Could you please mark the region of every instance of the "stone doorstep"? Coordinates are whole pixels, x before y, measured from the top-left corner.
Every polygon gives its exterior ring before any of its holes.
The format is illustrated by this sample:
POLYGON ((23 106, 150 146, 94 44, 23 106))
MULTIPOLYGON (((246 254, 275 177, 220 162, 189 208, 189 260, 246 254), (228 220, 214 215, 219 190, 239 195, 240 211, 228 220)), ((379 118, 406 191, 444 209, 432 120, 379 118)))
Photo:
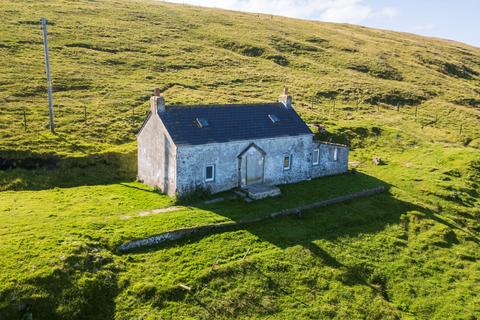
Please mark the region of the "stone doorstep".
POLYGON ((275 186, 270 186, 262 184, 258 184, 260 185, 254 185, 246 187, 244 189, 247 193, 249 198, 256 200, 263 199, 269 197, 275 197, 281 195, 281 192, 279 188, 275 186))

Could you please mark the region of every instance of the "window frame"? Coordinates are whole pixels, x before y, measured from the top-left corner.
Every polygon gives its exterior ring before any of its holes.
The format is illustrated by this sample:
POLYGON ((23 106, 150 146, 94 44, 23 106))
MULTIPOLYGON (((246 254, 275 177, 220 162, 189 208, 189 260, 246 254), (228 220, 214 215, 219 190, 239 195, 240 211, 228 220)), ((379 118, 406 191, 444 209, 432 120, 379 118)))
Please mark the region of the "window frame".
POLYGON ((283 160, 283 170, 286 171, 291 170, 292 166, 292 156, 291 154, 289 155, 284 155, 283 160), (288 167, 285 166, 285 161, 288 157, 288 167))
POLYGON ((313 150, 312 156, 312 160, 313 166, 318 166, 319 164, 319 157, 320 153, 318 148, 317 148, 313 150), (315 161, 315 158, 315 154, 317 154, 317 157, 315 161))
POLYGON ((205 166, 204 173, 205 182, 214 182, 215 180, 216 172, 216 168, 215 164, 209 164, 205 166), (212 177, 210 178, 208 178, 207 173, 207 171, 210 166, 212 169, 212 177))

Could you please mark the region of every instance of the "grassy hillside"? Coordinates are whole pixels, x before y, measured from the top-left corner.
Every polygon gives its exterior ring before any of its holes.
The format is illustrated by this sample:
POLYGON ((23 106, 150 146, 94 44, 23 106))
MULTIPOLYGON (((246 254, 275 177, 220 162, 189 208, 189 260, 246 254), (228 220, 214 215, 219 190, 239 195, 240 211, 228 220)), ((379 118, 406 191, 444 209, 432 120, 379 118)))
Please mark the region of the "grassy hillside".
POLYGON ((0 168, 0 184, 0 319, 99 319, 475 319, 480 317, 480 88, 480 49, 459 43, 349 25, 322 23, 153 2, 108 1, 2 1, 0 16, 0 168), (143 121, 152 87, 162 86, 168 104, 273 101, 286 84, 294 96, 295 108, 308 123, 326 125, 327 132, 317 137, 350 145, 352 165, 358 172, 282 187, 282 197, 247 204, 226 193, 224 202, 206 205, 198 199, 179 203, 135 181, 135 131, 143 121), (179 228, 234 221, 379 185, 387 185, 388 193, 307 212, 303 217, 280 219, 225 232, 123 254, 116 251, 117 244, 179 228), (43 15, 49 20, 50 43, 58 134, 49 134, 40 21, 43 15), (178 205, 175 211, 151 213, 152 209, 166 208, 178 205), (371 161, 374 156, 382 157, 385 165, 375 166, 371 161), (23 109, 27 115, 27 130, 22 127, 23 109), (180 288, 180 283, 192 287, 191 293, 180 288))
POLYGON ((154 86, 162 87, 168 104, 191 103, 274 101, 283 86, 288 86, 293 94, 298 111, 308 120, 321 121, 335 98, 337 110, 330 115, 334 118, 349 112, 354 119, 361 116, 350 109, 358 102, 369 112, 375 104, 399 105, 412 114, 412 106, 419 106, 419 118, 423 125, 445 128, 452 132, 460 132, 459 124, 463 122, 462 137, 452 139, 478 145, 478 127, 480 99, 480 49, 458 43, 348 25, 311 22, 267 15, 246 14, 155 2, 109 1, 2 1, 0 36, 0 70, 0 150, 4 153, 12 151, 20 157, 19 151, 81 155, 108 150, 113 146, 131 142, 148 109, 148 98, 154 86), (48 17, 51 61, 58 135, 49 135, 42 37, 39 21, 42 16, 48 17), (27 131, 23 129, 23 109, 27 115, 27 131), (86 107, 88 122, 83 121, 86 107))

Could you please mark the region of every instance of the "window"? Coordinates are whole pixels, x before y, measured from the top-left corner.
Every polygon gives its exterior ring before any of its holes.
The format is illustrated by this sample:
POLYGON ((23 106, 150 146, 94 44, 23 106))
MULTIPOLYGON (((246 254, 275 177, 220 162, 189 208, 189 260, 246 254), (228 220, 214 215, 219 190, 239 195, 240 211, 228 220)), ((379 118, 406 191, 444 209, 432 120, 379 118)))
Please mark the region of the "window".
POLYGON ((215 166, 213 165, 207 165, 205 168, 205 180, 206 182, 210 182, 215 180, 215 166))
POLYGON ((313 152, 313 165, 318 165, 319 163, 319 149, 314 149, 313 152))
POLYGON ((284 170, 290 170, 291 168, 291 164, 292 156, 290 155, 284 157, 283 166, 284 170))
POLYGON ((195 125, 196 123, 197 127, 201 128, 208 127, 209 123, 208 122, 205 118, 196 118, 195 121, 195 125))
POLYGON ((269 114, 268 116, 273 123, 276 123, 280 121, 280 120, 277 115, 273 114, 269 114))
POLYGON ((336 161, 338 160, 338 148, 335 148, 334 151, 333 156, 333 160, 336 161))

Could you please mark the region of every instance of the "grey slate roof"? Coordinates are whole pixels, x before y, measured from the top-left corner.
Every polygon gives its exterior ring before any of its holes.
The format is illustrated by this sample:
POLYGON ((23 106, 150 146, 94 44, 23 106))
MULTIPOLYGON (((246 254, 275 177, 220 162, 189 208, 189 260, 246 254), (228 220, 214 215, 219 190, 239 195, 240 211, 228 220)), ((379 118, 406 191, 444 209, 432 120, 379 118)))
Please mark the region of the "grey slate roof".
POLYGON ((264 104, 241 104, 219 105, 173 106, 167 106, 167 111, 159 114, 173 140, 176 145, 198 145, 212 143, 218 143, 241 140, 249 140, 278 137, 295 136, 312 133, 308 127, 298 115, 293 108, 287 108, 281 103, 268 103, 264 104), (199 128, 195 123, 196 118, 204 118, 209 122, 207 127, 199 128), (274 124, 269 117, 270 113, 276 115, 280 121, 274 124))

